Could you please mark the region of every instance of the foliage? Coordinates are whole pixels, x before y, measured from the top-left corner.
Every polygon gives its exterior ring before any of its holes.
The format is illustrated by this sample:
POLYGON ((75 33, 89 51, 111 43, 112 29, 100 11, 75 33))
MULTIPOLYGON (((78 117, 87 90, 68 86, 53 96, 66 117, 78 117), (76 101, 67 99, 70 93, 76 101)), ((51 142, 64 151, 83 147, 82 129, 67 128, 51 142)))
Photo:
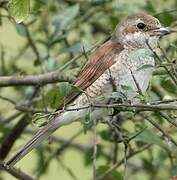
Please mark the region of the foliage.
POLYGON ((27 18, 28 14, 29 14, 30 6, 30 0, 11 0, 10 2, 9 0, 9 4, 8 6, 10 15, 15 19, 17 23, 20 23, 27 18))

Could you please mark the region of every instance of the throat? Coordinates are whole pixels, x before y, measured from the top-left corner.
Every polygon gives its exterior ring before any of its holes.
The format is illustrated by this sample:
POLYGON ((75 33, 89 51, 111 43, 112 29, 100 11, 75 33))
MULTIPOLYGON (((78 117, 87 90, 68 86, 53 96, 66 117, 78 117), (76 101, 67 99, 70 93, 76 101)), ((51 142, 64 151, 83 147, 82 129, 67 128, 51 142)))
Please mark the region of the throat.
POLYGON ((130 33, 126 35, 125 36, 123 40, 122 38, 122 42, 125 49, 134 50, 141 48, 149 48, 149 46, 148 45, 149 44, 152 48, 153 49, 157 47, 158 37, 154 36, 153 37, 148 35, 148 34, 140 32, 133 32, 135 33, 130 33), (149 43, 147 44, 147 41, 149 43))

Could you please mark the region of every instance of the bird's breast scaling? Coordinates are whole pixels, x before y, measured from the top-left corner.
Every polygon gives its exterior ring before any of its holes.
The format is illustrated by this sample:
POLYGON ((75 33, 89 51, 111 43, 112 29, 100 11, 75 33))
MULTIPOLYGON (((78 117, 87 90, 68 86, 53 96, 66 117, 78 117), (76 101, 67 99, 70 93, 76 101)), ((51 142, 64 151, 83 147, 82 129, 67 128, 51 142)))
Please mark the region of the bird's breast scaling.
POLYGON ((115 59, 116 63, 111 66, 110 69, 106 70, 95 82, 86 89, 86 94, 82 94, 75 100, 74 104, 83 105, 85 105, 90 100, 92 100, 98 96, 105 96, 105 99, 108 99, 113 91, 117 91, 120 92, 124 91, 124 86, 129 87, 135 92, 130 94, 132 95, 126 95, 129 96, 134 96, 138 93, 137 84, 138 84, 143 94, 147 90, 150 79, 153 69, 154 64, 154 60, 151 56, 134 58, 128 58, 128 52, 129 51, 125 50, 115 57, 115 59))

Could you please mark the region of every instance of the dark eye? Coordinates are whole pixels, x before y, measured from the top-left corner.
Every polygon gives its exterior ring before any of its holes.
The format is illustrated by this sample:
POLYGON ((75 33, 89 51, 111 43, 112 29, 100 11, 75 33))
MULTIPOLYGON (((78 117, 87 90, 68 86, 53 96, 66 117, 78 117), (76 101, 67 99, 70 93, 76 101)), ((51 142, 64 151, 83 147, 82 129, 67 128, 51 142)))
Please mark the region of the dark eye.
POLYGON ((143 29, 147 26, 143 23, 138 23, 137 26, 139 29, 143 29))

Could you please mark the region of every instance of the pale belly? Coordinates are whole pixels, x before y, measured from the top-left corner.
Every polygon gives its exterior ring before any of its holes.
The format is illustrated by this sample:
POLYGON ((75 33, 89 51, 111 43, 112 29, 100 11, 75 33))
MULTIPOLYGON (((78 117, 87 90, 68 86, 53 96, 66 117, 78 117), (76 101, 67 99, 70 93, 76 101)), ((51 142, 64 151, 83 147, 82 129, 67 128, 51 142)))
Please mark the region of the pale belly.
POLYGON ((152 67, 150 68, 143 69, 139 71, 135 71, 131 73, 131 71, 127 69, 125 75, 121 76, 121 78, 119 78, 119 81, 117 85, 117 91, 121 92, 128 98, 126 99, 131 99, 140 94, 145 94, 146 91, 149 85, 150 79, 152 75, 153 68, 152 67))

